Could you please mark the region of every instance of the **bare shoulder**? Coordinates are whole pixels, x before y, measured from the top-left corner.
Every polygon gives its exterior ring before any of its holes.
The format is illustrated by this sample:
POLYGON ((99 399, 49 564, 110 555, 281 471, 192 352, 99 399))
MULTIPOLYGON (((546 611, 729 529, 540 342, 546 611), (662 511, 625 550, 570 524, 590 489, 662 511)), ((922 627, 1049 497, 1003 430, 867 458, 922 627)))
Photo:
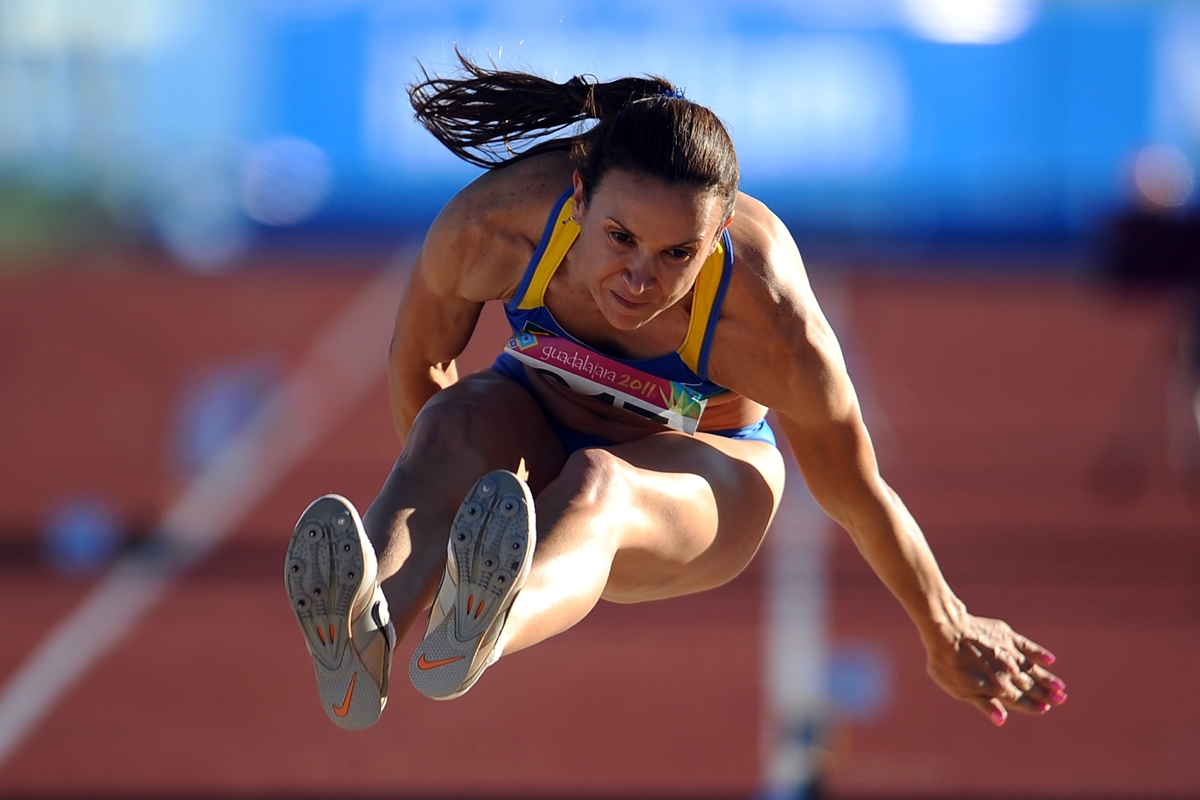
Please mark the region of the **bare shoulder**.
POLYGON ((510 297, 535 250, 554 202, 571 184, 571 164, 563 153, 546 153, 486 172, 456 194, 439 213, 426 236, 419 263, 429 285, 443 293, 478 302, 510 297))
POLYGON ((710 360, 710 375, 714 381, 769 407, 794 414, 811 405, 824 406, 824 394, 843 370, 838 343, 822 312, 810 285, 797 244, 784 223, 764 204, 748 195, 739 194, 730 228, 735 258, 734 270, 718 324, 710 360))

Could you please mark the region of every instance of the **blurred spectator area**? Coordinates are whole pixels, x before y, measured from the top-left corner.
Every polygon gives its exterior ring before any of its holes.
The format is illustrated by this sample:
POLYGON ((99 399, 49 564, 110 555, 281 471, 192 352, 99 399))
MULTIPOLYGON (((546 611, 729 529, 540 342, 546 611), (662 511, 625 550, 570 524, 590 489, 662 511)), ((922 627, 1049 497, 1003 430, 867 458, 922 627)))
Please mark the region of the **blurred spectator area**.
POLYGON ((389 238, 422 230, 447 197, 474 174, 414 123, 404 89, 421 71, 451 69, 456 47, 483 63, 533 70, 560 81, 572 75, 666 74, 729 122, 742 159, 745 189, 768 202, 803 239, 851 250, 966 243, 1008 248, 1089 246, 1111 217, 1138 203, 1180 209, 1192 202, 1200 108, 1200 10, 1185 1, 1145 0, 1093 4, 1056 0, 864 0, 855 3, 779 2, 672 4, 608 3, 603 9, 565 8, 540 0, 518 4, 439 3, 434 6, 367 0, 207 3, 196 0, 0 0, 0 255, 7 269, 18 268, 12 254, 140 240, 162 248, 183 265, 206 271, 229 269, 248 249, 291 237, 389 238))

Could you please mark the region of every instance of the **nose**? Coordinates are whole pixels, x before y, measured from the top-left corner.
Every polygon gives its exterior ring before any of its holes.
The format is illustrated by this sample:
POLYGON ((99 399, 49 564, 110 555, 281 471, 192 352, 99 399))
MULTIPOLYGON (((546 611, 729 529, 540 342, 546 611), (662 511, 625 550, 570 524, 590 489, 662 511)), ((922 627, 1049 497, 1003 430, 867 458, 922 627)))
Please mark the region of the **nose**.
POLYGON ((654 283, 653 269, 648 259, 639 255, 635 255, 629 259, 622 274, 623 279, 631 294, 640 295, 649 289, 654 283))

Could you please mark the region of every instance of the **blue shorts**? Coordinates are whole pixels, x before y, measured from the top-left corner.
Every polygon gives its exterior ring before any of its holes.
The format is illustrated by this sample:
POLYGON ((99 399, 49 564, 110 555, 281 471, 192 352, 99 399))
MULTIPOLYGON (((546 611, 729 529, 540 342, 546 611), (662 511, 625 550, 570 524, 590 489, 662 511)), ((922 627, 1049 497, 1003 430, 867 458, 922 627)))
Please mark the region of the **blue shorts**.
MULTIPOLYGON (((547 414, 546 418, 568 454, 589 447, 604 447, 615 443, 598 436, 578 432, 563 425, 547 414)), ((772 428, 765 418, 745 427, 725 430, 705 431, 707 433, 733 439, 761 441, 777 447, 777 440, 772 428)), ((492 370, 516 382, 537 398, 527 373, 521 362, 506 353, 501 353, 492 366, 492 370)))

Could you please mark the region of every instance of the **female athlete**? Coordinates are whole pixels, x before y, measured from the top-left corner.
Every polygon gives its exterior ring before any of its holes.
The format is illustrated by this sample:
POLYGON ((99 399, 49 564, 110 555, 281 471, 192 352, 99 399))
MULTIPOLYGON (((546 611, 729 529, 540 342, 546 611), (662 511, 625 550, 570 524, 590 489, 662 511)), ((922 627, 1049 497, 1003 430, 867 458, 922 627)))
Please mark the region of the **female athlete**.
POLYGON ((914 518, 882 477, 836 340, 812 293, 796 245, 786 228, 762 203, 738 191, 739 168, 730 137, 717 117, 662 78, 553 82, 526 73, 484 69, 464 58, 462 74, 448 78, 427 75, 409 90, 418 120, 455 154, 488 170, 448 202, 427 233, 401 301, 390 352, 390 397, 403 452, 364 518, 340 495, 320 497, 302 514, 288 548, 284 582, 315 666, 324 710, 340 727, 361 728, 376 722, 386 702, 392 649, 428 609, 426 635, 408 665, 415 688, 438 700, 460 696, 500 657, 565 631, 586 616, 599 599, 631 603, 701 592, 735 578, 757 551, 784 491, 784 462, 764 414, 772 408, 812 495, 842 528, 917 625, 933 681, 1002 725, 1010 709, 1040 715, 1066 700, 1064 683, 1046 670, 1054 656, 998 620, 973 616, 949 588, 914 518), (488 301, 502 301, 514 335, 491 369, 459 378, 454 367, 488 301))

